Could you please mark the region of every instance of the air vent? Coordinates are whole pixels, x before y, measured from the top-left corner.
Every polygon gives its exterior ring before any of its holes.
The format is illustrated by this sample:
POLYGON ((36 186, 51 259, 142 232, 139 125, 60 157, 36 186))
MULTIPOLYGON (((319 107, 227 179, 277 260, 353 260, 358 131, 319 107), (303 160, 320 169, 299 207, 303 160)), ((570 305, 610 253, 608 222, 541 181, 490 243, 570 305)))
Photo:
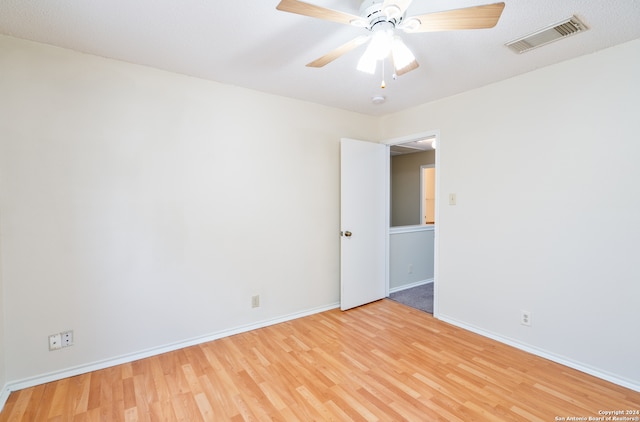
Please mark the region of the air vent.
POLYGON ((505 45, 518 53, 522 53, 547 44, 588 29, 577 17, 573 16, 572 17, 523 37, 517 39, 507 43, 505 45))

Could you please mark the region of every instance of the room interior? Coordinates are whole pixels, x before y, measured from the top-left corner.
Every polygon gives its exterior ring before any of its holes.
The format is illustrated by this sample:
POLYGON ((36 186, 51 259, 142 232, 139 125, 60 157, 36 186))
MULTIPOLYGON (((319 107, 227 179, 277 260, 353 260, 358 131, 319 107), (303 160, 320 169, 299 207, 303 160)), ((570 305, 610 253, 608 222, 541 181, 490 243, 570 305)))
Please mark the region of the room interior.
MULTIPOLYGON (((0 404, 17 390, 336 309, 340 300, 340 138, 386 143, 426 131, 438 131, 439 162, 436 270, 437 302, 436 319, 635 391, 640 391, 640 367, 637 363, 640 284, 634 249, 640 237, 637 219, 640 146, 638 112, 640 57, 640 4, 627 0, 605 8, 599 1, 507 2, 495 28, 401 35, 420 66, 381 86, 381 66, 373 76, 356 70, 364 44, 317 69, 305 65, 355 37, 362 29, 275 9, 279 2, 207 4, 198 1, 126 4, 73 2, 3 2, 0 8, 0 404), (589 29, 519 55, 504 44, 571 16, 577 16, 589 29), (73 331, 72 346, 50 350, 49 336, 73 331), (456 205, 448 205, 449 194, 456 194, 456 205)), ((472 0, 412 1, 405 12, 410 15, 477 6, 472 0)), ((359 1, 319 0, 313 4, 358 15, 359 1)))

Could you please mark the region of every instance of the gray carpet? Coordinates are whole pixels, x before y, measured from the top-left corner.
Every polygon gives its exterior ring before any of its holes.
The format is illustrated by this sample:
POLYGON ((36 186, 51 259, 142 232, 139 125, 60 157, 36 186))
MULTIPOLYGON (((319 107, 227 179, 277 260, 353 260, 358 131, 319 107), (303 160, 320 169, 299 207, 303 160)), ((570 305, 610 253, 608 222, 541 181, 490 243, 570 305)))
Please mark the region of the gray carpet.
POLYGON ((396 292, 390 294, 389 298, 393 300, 411 307, 433 314, 433 300, 434 296, 433 291, 433 287, 434 283, 428 283, 426 284, 411 288, 396 292))

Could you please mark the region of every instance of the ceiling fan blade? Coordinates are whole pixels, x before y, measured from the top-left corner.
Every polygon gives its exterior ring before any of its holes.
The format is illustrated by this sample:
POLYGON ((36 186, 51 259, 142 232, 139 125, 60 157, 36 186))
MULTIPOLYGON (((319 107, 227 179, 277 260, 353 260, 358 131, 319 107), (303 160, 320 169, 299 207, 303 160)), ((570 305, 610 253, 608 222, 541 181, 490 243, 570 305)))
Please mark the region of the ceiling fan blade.
POLYGON ((306 65, 308 67, 315 67, 317 68, 322 67, 336 59, 361 45, 365 43, 369 40, 369 36, 360 36, 352 40, 337 48, 317 59, 311 62, 306 65))
POLYGON ((405 32, 425 32, 455 30, 492 28, 496 25, 500 17, 505 6, 504 2, 498 3, 471 7, 447 11, 431 13, 407 18, 405 32), (417 20, 417 24, 414 28, 411 25, 417 20))
POLYGON ((363 19, 359 16, 322 7, 296 0, 281 0, 276 9, 279 10, 306 16, 322 19, 349 25, 353 22, 359 22, 363 19))
POLYGON ((388 18, 398 17, 402 16, 410 5, 413 0, 385 0, 381 10, 386 11, 388 18))
POLYGON ((398 77, 399 76, 403 75, 419 67, 419 66, 418 62, 414 59, 410 64, 403 67, 404 68, 397 69, 396 67, 395 72, 398 77))

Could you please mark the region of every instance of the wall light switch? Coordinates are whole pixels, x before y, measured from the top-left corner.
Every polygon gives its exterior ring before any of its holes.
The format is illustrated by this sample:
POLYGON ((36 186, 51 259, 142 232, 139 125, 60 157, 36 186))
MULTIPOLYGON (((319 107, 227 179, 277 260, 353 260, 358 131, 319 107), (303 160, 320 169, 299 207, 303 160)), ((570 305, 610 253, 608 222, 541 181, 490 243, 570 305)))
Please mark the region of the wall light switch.
POLYGON ((449 196, 449 205, 452 205, 450 206, 456 205, 456 194, 454 193, 450 193, 449 196))

